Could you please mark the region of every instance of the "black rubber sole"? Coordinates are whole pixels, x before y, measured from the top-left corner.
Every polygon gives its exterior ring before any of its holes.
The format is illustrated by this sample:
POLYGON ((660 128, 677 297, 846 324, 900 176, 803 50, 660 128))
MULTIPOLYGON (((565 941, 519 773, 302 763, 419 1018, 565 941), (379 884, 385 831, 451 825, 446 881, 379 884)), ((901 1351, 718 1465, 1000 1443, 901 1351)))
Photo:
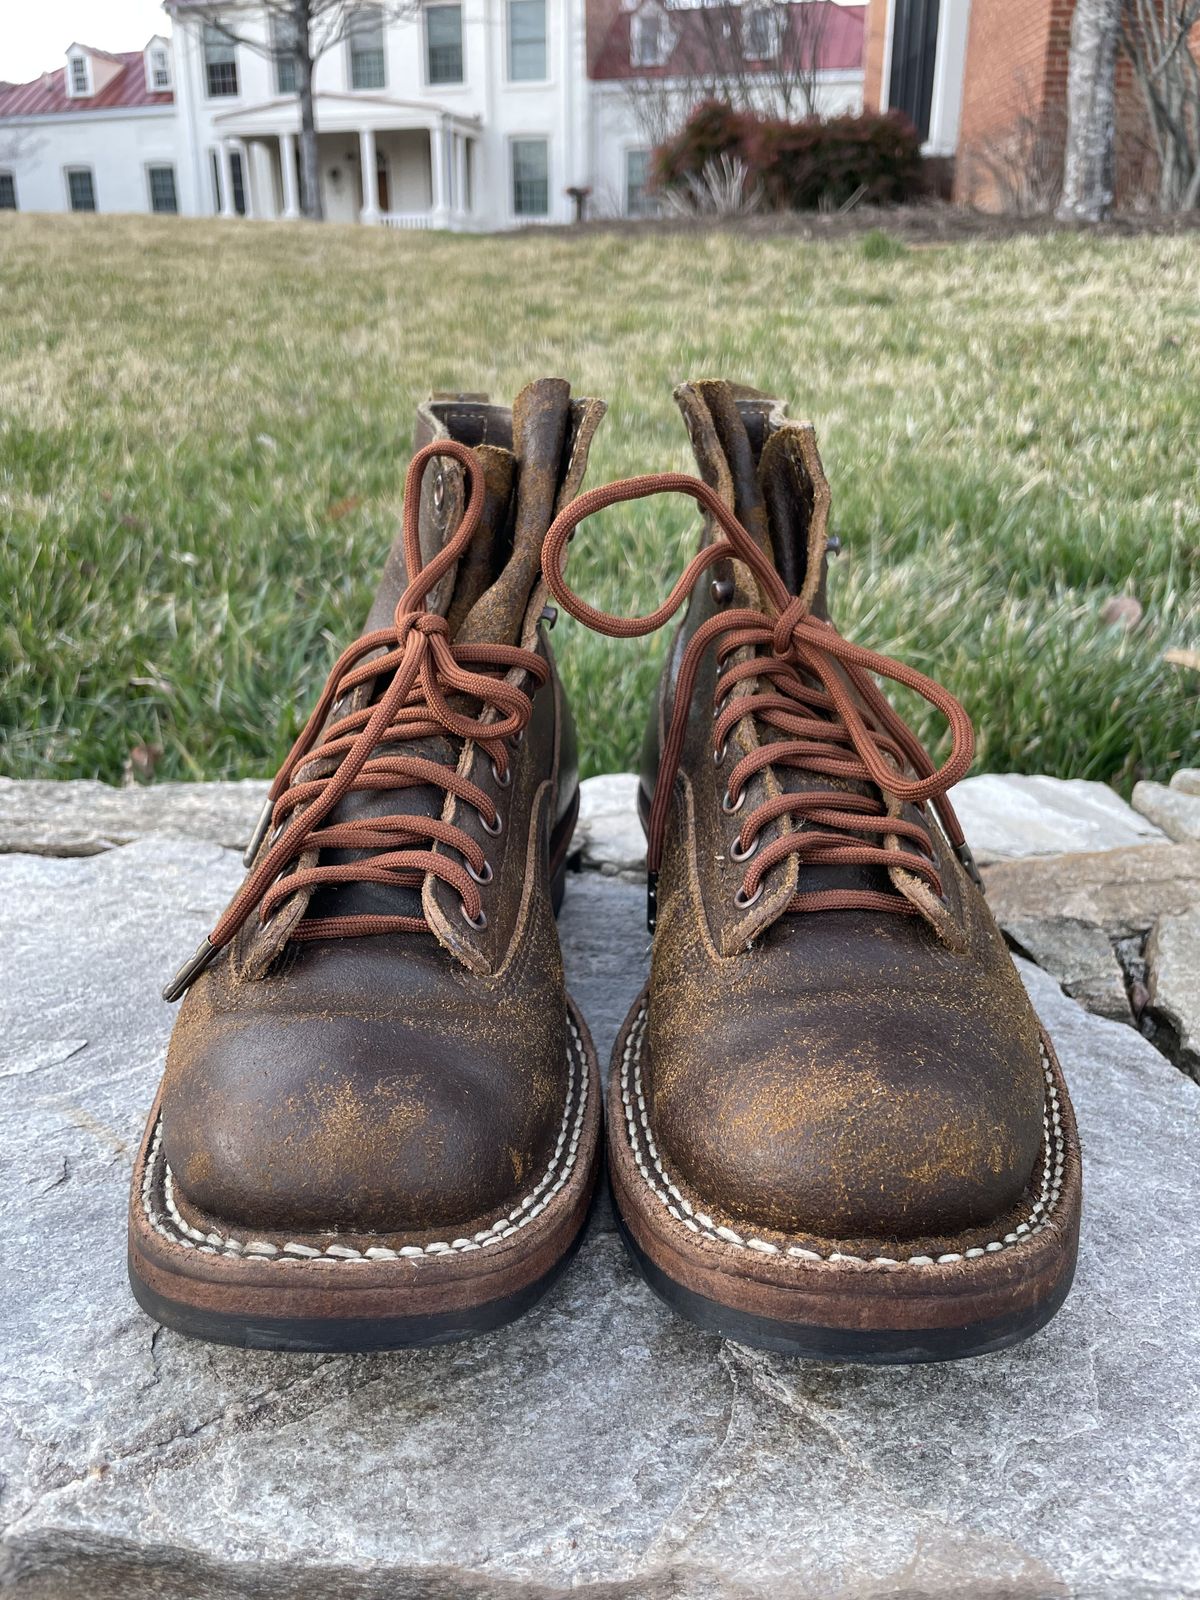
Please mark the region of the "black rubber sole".
POLYGON ((496 1331, 523 1316, 552 1288, 576 1254, 588 1229, 595 1203, 594 1195, 583 1222, 567 1250, 550 1271, 520 1291, 460 1311, 422 1316, 302 1318, 278 1318, 206 1311, 165 1297, 146 1285, 137 1275, 132 1259, 128 1263, 130 1284, 136 1301, 153 1320, 187 1337, 247 1349, 319 1353, 364 1353, 426 1347, 461 1341, 496 1331))
POLYGON ((614 1211, 623 1241, 650 1288, 670 1308, 703 1330, 751 1347, 813 1360, 876 1365, 905 1365, 968 1359, 1008 1348, 1036 1333, 1052 1319, 1068 1295, 1074 1275, 1074 1260, 1047 1298, 1018 1312, 970 1324, 923 1330, 850 1330, 789 1323, 728 1307, 684 1287, 655 1266, 632 1236, 614 1200, 614 1211))

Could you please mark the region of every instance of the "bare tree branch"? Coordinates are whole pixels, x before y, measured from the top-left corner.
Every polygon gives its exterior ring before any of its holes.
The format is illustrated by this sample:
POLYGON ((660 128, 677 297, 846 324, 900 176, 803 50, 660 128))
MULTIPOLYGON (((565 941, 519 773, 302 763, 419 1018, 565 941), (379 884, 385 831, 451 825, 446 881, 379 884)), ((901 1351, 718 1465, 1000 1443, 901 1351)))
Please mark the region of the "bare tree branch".
POLYGON ((1200 66, 1192 33, 1200 24, 1200 0, 1123 0, 1121 15, 1121 43, 1133 65, 1153 132, 1160 162, 1159 202, 1164 210, 1192 209, 1200 202, 1200 66))

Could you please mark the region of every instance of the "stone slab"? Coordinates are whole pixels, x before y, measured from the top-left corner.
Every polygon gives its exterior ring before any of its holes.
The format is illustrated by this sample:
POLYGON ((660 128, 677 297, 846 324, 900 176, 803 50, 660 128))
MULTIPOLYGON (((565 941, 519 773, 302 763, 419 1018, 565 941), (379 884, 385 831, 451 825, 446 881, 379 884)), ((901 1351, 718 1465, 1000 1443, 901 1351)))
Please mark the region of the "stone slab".
POLYGON ((90 780, 0 780, 0 851, 16 851, 53 856, 90 855, 156 833, 196 839, 237 850, 244 848, 252 833, 267 792, 267 782, 255 779, 221 782, 175 782, 117 787, 90 780))
POLYGON ((1116 849, 1162 839, 1160 828, 1138 813, 1104 783, 1078 779, 1061 779, 1043 775, 985 774, 969 778, 954 787, 950 797, 979 864, 1070 852, 1092 852, 1116 849))
POLYGON ((1183 768, 1175 772, 1170 781, 1169 788, 1190 795, 1200 795, 1200 768, 1183 768))
POLYGON ((585 779, 580 787, 580 811, 572 848, 583 868, 632 879, 644 877, 646 848, 645 839, 637 811, 638 776, 631 773, 616 773, 585 779))
POLYGON ((1182 785, 1166 785, 1143 780, 1134 786, 1132 802, 1135 809, 1162 830, 1167 837, 1180 842, 1200 842, 1200 794, 1190 792, 1182 785))
POLYGON ((996 864, 983 870, 989 903, 1002 928, 1024 922, 1071 918, 1098 926, 1114 940, 1146 935, 1160 914, 1179 914, 1200 902, 1200 844, 1162 843, 1089 854, 1071 854, 1054 858, 996 864))
POLYGON ((1164 1024, 1169 1031, 1180 1066, 1200 1080, 1200 904, 1183 914, 1162 916, 1156 923, 1146 947, 1146 957, 1150 1001, 1160 1025, 1164 1024))
MULTIPOLYGON (((9 1291, 0 1300, 0 1589, 35 1600, 292 1600, 567 1600, 828 1600, 969 1596, 974 1600, 1177 1600, 1200 1593, 1200 1373, 1196 1329, 1200 1258, 1195 1248, 1200 1091, 1133 1030, 1087 1014, 1036 968, 1023 973, 1057 1043, 1080 1115, 1086 1162, 1084 1233, 1076 1289, 1052 1325, 1018 1349, 958 1365, 878 1370, 801 1362, 728 1344, 677 1319, 644 1288, 603 1216, 548 1301, 512 1329, 459 1347, 358 1358, 238 1352, 189 1342, 155 1327, 134 1305, 125 1283, 124 1230, 129 1167, 174 1014, 157 996, 162 977, 192 948, 242 874, 236 858, 212 846, 152 838, 78 861, 12 855, 0 861, 6 983, 0 993, 0 1214, 9 1291)), ((643 978, 646 939, 639 888, 590 873, 571 880, 562 926, 570 979, 605 1048, 643 978)))
POLYGON ((1060 983, 1067 994, 1094 1012, 1132 1025, 1133 1017, 1121 964, 1105 931, 1091 923, 1071 917, 1010 917, 1005 920, 1004 929, 1018 948, 1060 983))

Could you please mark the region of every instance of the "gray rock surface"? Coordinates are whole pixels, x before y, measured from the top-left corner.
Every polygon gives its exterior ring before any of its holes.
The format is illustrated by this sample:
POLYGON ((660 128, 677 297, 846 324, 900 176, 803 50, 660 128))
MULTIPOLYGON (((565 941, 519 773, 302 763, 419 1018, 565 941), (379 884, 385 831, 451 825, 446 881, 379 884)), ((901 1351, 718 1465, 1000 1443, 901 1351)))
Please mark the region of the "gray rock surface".
POLYGON ((1163 839, 1162 832, 1103 783, 1073 779, 1065 780, 1043 775, 985 774, 963 780, 950 794, 977 862, 984 863, 1061 853, 1106 851, 1163 839))
POLYGON ((1164 843, 1090 854, 1074 854, 1048 859, 998 864, 983 870, 990 907, 1002 927, 1035 920, 1048 922, 1067 917, 1095 925, 1115 940, 1147 934, 1160 914, 1177 915, 1200 902, 1200 844, 1164 843))
POLYGON ((1200 841, 1200 794, 1191 792, 1181 786, 1142 781, 1135 785, 1132 796, 1132 804, 1137 811, 1151 821, 1170 838, 1181 842, 1200 841))
POLYGON ((266 795, 267 782, 255 779, 234 782, 164 783, 115 787, 95 781, 0 780, 0 851, 16 851, 53 856, 91 855, 154 833, 193 838, 241 851, 248 842, 266 795))
POLYGON ((1150 1001, 1160 1026, 1164 1024, 1172 1037, 1179 1065, 1200 1080, 1200 909, 1199 905, 1184 914, 1163 916, 1157 922, 1146 947, 1150 1001))
POLYGON ((611 875, 642 879, 645 866, 645 839, 637 811, 638 777, 631 773, 617 773, 585 779, 580 787, 580 812, 572 847, 583 867, 611 875))
MULTIPOLYGON (((545 1303, 513 1329, 455 1348, 362 1358, 248 1354, 192 1343, 157 1328, 135 1307, 125 1283, 124 1226, 130 1158, 152 1095, 174 1011, 157 997, 162 978, 195 943, 241 876, 235 857, 212 846, 151 839, 82 860, 0 858, 6 982, 0 995, 1 1208, 8 1290, 0 1302, 0 1587, 37 1600, 285 1600, 546 1599, 576 1593, 608 1600, 800 1600, 969 1595, 974 1600, 1177 1600, 1200 1593, 1200 1372, 1195 1333, 1200 1261, 1195 1245, 1200 1091, 1131 1030, 1088 1015, 1036 968, 1023 972, 1064 1060, 1084 1135, 1087 1198, 1077 1288, 1051 1326, 1018 1349, 955 1366, 877 1370, 798 1362, 725 1343, 675 1318, 641 1284, 602 1212, 575 1263, 545 1303)), ((572 879, 562 925, 570 979, 605 1049, 641 982, 646 939, 639 888, 592 874, 572 879)))
POLYGON ((1067 994, 1093 1011, 1117 1021, 1133 1023, 1124 974, 1111 941, 1102 928, 1081 919, 1063 916, 1029 917, 1012 916, 1004 923, 1005 931, 1018 948, 1060 983, 1067 994))
POLYGON ((1179 770, 1171 777, 1169 788, 1191 795, 1200 795, 1200 768, 1184 768, 1179 770))

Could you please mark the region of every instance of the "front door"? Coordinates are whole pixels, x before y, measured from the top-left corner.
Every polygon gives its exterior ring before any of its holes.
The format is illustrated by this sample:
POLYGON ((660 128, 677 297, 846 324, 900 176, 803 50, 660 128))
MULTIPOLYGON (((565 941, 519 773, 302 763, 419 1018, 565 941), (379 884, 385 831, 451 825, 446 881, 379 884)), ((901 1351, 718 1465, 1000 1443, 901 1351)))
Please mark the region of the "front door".
POLYGON ((889 87, 889 108, 904 113, 914 125, 924 142, 929 136, 940 5, 939 0, 894 0, 891 64, 889 87))
POLYGON ((388 168, 386 158, 382 152, 377 152, 377 174, 378 202, 379 210, 383 213, 389 213, 391 209, 389 191, 388 168))

